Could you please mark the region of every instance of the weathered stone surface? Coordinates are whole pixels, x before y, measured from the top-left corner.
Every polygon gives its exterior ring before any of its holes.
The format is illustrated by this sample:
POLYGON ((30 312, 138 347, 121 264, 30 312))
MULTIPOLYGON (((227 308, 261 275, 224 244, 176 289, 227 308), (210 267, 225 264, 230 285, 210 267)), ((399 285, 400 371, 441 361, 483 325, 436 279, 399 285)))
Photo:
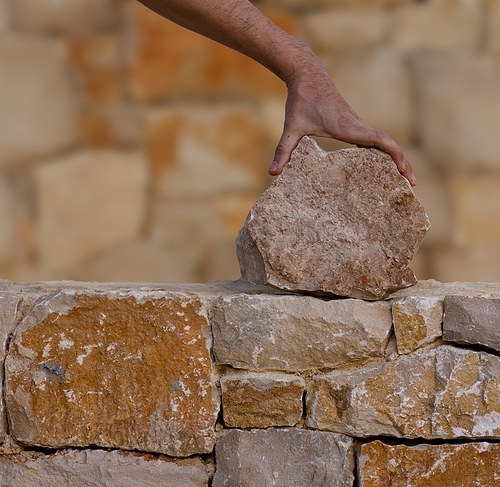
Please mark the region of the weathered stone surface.
POLYGON ((293 426, 299 422, 302 417, 303 409, 302 400, 305 388, 305 381, 300 376, 296 376, 274 373, 258 374, 231 375, 221 377, 222 403, 224 424, 228 427, 249 428, 267 428, 273 426, 293 426))
POLYGON ((68 268, 82 263, 85 259, 133 237, 138 236, 144 216, 146 205, 147 181, 147 170, 143 155, 136 151, 105 151, 93 152, 89 151, 74 154, 37 166, 34 172, 38 201, 38 217, 35 232, 37 251, 41 267, 45 269, 45 277, 43 273, 38 279, 56 279, 67 278, 68 268))
POLYGON ((253 282, 295 291, 347 296, 365 299, 380 299, 395 290, 415 284, 416 279, 408 265, 430 225, 422 207, 415 198, 408 183, 399 173, 390 157, 375 149, 349 149, 325 154, 312 139, 304 137, 281 174, 254 205, 237 239, 237 253, 243 277, 253 282))
POLYGON ((497 100, 500 80, 500 61, 496 56, 435 53, 421 53, 414 57, 413 69, 416 91, 418 134, 424 150, 438 166, 455 173, 459 171, 496 170, 500 169, 500 160, 498 156, 500 149, 500 140, 496 136, 500 122, 500 115, 492 100, 497 100), (480 125, 474 122, 481 119, 480 125))
POLYGON ((57 45, 40 39, 24 40, 17 38, 1 38, 0 43, 0 92, 9 94, 0 98, 0 163, 15 162, 38 156, 44 156, 69 147, 76 141, 76 101, 60 50, 57 45), (49 115, 51 123, 46 123, 49 115))
POLYGON ((482 442, 467 444, 419 445, 411 447, 403 445, 387 445, 377 440, 363 445, 359 456, 358 471, 360 487, 441 487, 446 485, 455 487, 476 486, 496 486, 500 477, 500 445, 482 442))
POLYGON ((500 358, 491 354, 474 352, 449 346, 441 346, 415 355, 401 357, 394 361, 375 367, 352 371, 338 371, 314 378, 308 390, 307 424, 311 427, 363 437, 372 436, 392 436, 408 438, 500 438, 500 358))
POLYGON ((208 477, 203 464, 199 459, 182 460, 176 462, 135 453, 128 453, 117 451, 89 450, 64 450, 51 455, 31 454, 5 455, 0 457, 0 484, 11 487, 38 487, 42 486, 61 487, 91 487, 156 487, 207 487, 208 477))
POLYGON ((436 297, 414 297, 410 296, 401 300, 393 302, 392 308, 393 322, 397 345, 398 352, 402 354, 408 354, 427 344, 432 343, 442 335, 443 307, 443 303, 442 298, 436 297))
POLYGON ((391 301, 407 297, 439 297, 443 299, 448 295, 472 296, 476 297, 495 298, 500 298, 500 282, 484 283, 486 282, 440 282, 434 279, 427 279, 429 280, 420 281, 410 288, 400 290, 391 295, 391 301))
POLYGON ((336 487, 352 487, 354 478, 353 473, 354 468, 353 447, 351 439, 343 435, 297 429, 277 429, 248 431, 232 430, 225 433, 216 443, 216 456, 217 468, 213 482, 213 487, 250 487, 254 486, 301 487, 316 485, 336 487))
POLYGON ((20 30, 31 32, 42 32, 46 33, 57 32, 72 34, 80 34, 115 26, 119 19, 119 2, 112 0, 63 0, 55 2, 51 0, 17 0, 11 3, 13 25, 20 30))
POLYGON ((24 445, 57 448, 70 446, 85 447, 90 445, 164 453, 173 456, 187 456, 212 450, 215 439, 214 427, 219 407, 209 350, 211 338, 205 310, 198 298, 187 294, 143 290, 98 292, 73 290, 54 293, 39 301, 15 331, 6 361, 7 406, 11 436, 24 445))
MULTIPOLYGON (((3 366, 5 358, 7 346, 10 336, 16 325, 16 316, 18 307, 21 300, 20 296, 14 293, 4 292, 0 292, 0 383, 3 384, 4 378, 4 368, 3 366)), ((0 399, 0 442, 3 442, 7 432, 6 425, 4 397, 2 392, 2 399, 0 399)))
POLYGON ((444 301, 445 311, 443 325, 443 339, 447 341, 463 344, 481 345, 500 352, 500 338, 499 334, 500 324, 500 299, 490 299, 478 297, 454 296, 447 296, 444 301))
POLYGON ((356 300, 336 300, 328 301, 306 296, 229 296, 221 298, 215 305, 213 315, 214 352, 216 363, 228 364, 236 368, 259 370, 269 369, 291 371, 296 371, 350 364, 361 363, 382 358, 390 335, 391 327, 390 303, 384 302, 369 303, 356 300))

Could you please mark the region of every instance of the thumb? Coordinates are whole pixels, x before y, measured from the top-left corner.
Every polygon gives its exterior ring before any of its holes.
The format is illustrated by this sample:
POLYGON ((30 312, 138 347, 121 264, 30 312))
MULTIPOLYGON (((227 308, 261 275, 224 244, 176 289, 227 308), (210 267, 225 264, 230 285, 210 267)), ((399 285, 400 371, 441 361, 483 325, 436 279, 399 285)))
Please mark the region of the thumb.
POLYGON ((269 174, 275 176, 280 174, 284 166, 289 162, 291 154, 298 144, 301 138, 301 136, 297 134, 293 134, 285 129, 276 148, 274 157, 271 165, 268 171, 269 174))

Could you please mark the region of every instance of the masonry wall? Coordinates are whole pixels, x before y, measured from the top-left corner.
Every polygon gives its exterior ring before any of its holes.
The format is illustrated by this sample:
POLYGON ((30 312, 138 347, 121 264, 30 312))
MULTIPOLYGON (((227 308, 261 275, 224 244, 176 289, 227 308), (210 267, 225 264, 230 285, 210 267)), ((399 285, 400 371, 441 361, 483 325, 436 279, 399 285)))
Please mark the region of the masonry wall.
POLYGON ((500 341, 497 334, 500 312, 500 286, 496 284, 443 284, 430 280, 394 294, 389 300, 374 302, 351 299, 325 299, 281 293, 239 281, 200 285, 118 285, 59 282, 20 285, 3 281, 0 291, 1 422, 0 484, 11 487, 122 486, 218 487, 273 486, 373 487, 496 486, 500 475, 500 341))
MULTIPOLYGON (((266 172, 282 127, 285 91, 280 81, 250 60, 163 20, 134 1, 88 0, 0 0, 0 276, 23 281, 57 279, 116 281, 202 282, 239 277, 233 240, 253 202, 270 181, 266 172)), ((367 122, 390 133, 405 149, 421 181, 416 190, 434 225, 414 261, 414 268, 420 279, 496 281, 500 270, 500 159, 499 155, 500 3, 495 0, 347 0, 264 0, 255 3, 283 28, 310 43, 326 65, 339 89, 367 122)), ((341 147, 332 141, 322 141, 327 149, 341 147)))

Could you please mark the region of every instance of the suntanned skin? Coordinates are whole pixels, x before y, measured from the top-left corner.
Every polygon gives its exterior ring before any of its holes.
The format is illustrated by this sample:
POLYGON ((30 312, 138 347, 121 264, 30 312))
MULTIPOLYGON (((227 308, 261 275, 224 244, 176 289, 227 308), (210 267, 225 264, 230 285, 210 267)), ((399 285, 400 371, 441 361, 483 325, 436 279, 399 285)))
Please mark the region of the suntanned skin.
POLYGON ((285 108, 284 130, 275 152, 269 171, 270 175, 278 175, 289 160, 292 152, 304 134, 332 138, 362 147, 377 147, 391 155, 399 171, 412 185, 416 185, 416 178, 400 147, 385 132, 373 129, 363 122, 337 90, 322 64, 309 47, 280 29, 247 0, 138 0, 143 4, 164 17, 188 29, 203 35, 235 50, 257 61, 278 76, 287 85, 288 93, 285 108))

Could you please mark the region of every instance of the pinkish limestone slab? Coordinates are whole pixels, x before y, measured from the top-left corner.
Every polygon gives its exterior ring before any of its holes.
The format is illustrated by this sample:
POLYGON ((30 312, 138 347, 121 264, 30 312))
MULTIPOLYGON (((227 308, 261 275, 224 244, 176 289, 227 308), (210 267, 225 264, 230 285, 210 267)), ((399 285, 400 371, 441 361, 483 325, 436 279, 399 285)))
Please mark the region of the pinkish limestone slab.
POLYGON ((255 203, 237 238, 237 250, 242 276, 252 282, 292 291, 325 295, 337 295, 365 299, 379 299, 396 290, 410 286, 417 281, 409 264, 431 225, 422 206, 415 197, 408 182, 399 173, 391 157, 376 149, 347 149, 326 153, 310 138, 304 137, 292 155, 291 160, 282 173, 255 203))

